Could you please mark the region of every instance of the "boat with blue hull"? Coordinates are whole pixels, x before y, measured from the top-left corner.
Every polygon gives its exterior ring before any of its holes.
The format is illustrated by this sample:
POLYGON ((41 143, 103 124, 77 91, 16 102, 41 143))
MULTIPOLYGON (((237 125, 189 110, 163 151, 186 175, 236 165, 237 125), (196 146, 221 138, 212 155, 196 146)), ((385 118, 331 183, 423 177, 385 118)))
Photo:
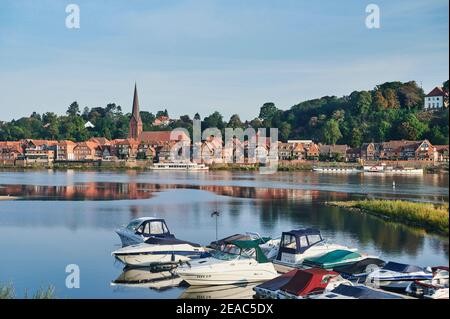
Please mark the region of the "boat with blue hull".
POLYGON ((125 264, 129 266, 142 267, 154 266, 164 264, 175 264, 185 262, 197 258, 207 257, 209 255, 201 245, 178 239, 174 237, 164 237, 166 238, 151 237, 143 243, 124 247, 113 252, 112 255, 125 264))
POLYGON ((410 283, 416 281, 430 280, 434 277, 432 271, 418 266, 411 265, 394 262, 388 262, 385 266, 372 272, 367 275, 366 284, 375 287, 379 287, 385 289, 399 290, 404 291, 410 283))

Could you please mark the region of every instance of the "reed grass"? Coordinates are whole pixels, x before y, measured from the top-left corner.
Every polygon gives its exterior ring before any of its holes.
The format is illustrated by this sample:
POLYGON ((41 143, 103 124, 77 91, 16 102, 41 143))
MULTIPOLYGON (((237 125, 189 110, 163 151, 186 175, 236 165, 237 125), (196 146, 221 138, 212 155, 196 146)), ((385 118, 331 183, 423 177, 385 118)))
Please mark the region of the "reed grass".
POLYGON ((0 282, 0 299, 14 299, 15 297, 15 291, 13 285, 10 283, 4 284, 3 286, 0 282))
POLYGON ((429 230, 449 235, 449 203, 443 204, 422 203, 397 200, 360 200, 358 201, 330 202, 330 204, 337 206, 351 208, 356 208, 378 216, 386 218, 390 220, 399 222, 419 227, 429 230))
MULTIPOLYGON (((25 291, 23 299, 54 299, 56 298, 55 293, 55 287, 51 285, 49 285, 49 286, 45 288, 41 287, 33 294, 29 297, 28 292, 26 289, 25 291)), ((14 286, 10 283, 4 284, 0 283, 0 299, 14 299, 18 298, 16 295, 14 286)))

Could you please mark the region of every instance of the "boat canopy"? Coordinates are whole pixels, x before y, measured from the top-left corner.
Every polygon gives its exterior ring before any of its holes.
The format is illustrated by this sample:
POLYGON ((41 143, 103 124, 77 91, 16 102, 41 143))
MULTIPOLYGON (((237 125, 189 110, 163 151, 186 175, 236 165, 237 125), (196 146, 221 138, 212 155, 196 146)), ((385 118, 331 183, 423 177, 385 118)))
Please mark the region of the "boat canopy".
MULTIPOLYGON (((236 234, 211 242, 209 246, 214 249, 220 250, 221 249, 223 245, 229 244, 237 240, 250 240, 253 238, 248 234, 236 234)), ((267 241, 271 239, 270 237, 264 237, 263 239, 267 241)))
POLYGON ((287 232, 283 232, 281 237, 280 246, 277 258, 277 260, 281 260, 281 253, 297 254, 297 253, 301 254, 303 253, 312 246, 318 243, 323 242, 323 239, 319 230, 311 228, 307 228, 303 229, 292 230, 287 232))
POLYGON ((134 222, 139 224, 133 227, 129 225, 134 225, 133 221, 126 227, 131 230, 146 237, 150 236, 169 237, 173 237, 168 228, 166 224, 164 219, 156 218, 143 218, 139 219, 136 219, 134 222))
POLYGON ((294 295, 301 296, 305 296, 309 294, 314 293, 322 292, 327 286, 330 279, 335 277, 339 275, 339 274, 335 272, 322 269, 308 269, 304 270, 296 269, 295 273, 289 281, 279 289, 281 290, 294 295))
POLYGON ((353 297, 359 299, 403 299, 399 296, 388 293, 372 289, 365 286, 353 286, 341 284, 330 292, 333 293, 349 297, 353 297))
POLYGON ((373 265, 377 265, 375 266, 382 268, 385 264, 386 263, 382 260, 377 258, 366 258, 364 259, 359 261, 355 263, 336 267, 333 268, 333 270, 338 272, 342 274, 354 275, 357 274, 362 274, 367 272, 367 267, 373 265))
POLYGON ((403 273, 420 272, 425 270, 421 267, 412 265, 404 264, 393 262, 388 262, 383 268, 383 270, 387 270, 396 272, 403 273))
POLYGON ((297 272, 297 270, 292 270, 279 276, 273 279, 256 286, 262 289, 264 289, 272 291, 276 291, 288 283, 297 272))
POLYGON ((269 262, 269 261, 259 246, 260 245, 265 243, 266 242, 264 238, 257 238, 259 239, 247 240, 236 240, 232 242, 232 244, 238 247, 242 250, 246 250, 255 249, 256 255, 255 259, 260 263, 265 263, 269 262))
POLYGON ((318 257, 308 258, 304 260, 304 264, 308 266, 318 267, 325 268, 332 268, 335 264, 349 262, 354 259, 362 257, 359 253, 346 250, 335 250, 318 257))

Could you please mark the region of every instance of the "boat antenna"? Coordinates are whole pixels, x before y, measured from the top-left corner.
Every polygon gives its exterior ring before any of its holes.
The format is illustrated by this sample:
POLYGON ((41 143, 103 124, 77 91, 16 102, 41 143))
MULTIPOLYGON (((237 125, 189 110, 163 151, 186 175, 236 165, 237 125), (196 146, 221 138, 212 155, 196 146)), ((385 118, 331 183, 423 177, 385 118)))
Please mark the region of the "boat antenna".
POLYGON ((218 218, 220 215, 220 214, 217 210, 217 208, 211 215, 211 217, 215 217, 215 221, 216 235, 216 242, 218 239, 218 218))

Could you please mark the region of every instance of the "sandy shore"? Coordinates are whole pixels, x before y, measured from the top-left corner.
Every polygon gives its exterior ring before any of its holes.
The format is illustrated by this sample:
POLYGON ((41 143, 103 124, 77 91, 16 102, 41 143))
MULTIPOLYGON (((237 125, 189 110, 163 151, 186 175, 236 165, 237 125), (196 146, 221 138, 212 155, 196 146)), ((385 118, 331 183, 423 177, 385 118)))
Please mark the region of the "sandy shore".
POLYGON ((0 196, 0 201, 3 200, 15 200, 19 199, 19 197, 11 196, 0 196))

